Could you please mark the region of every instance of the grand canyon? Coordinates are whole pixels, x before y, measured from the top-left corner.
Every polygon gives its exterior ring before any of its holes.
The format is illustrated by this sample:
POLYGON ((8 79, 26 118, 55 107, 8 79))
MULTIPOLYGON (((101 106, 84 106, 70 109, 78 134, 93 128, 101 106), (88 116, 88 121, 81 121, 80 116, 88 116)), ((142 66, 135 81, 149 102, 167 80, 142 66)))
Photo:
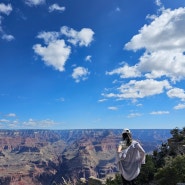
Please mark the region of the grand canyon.
MULTIPOLYGON (((0 130, 0 185, 50 185, 59 184, 63 178, 72 180, 73 182, 82 177, 86 179, 92 176, 100 178, 105 178, 109 175, 117 172, 116 163, 116 147, 121 138, 121 129, 77 129, 75 130, 0 130)), ((159 145, 171 137, 169 129, 133 129, 132 132, 133 137, 140 142, 147 153, 152 153, 159 145)))

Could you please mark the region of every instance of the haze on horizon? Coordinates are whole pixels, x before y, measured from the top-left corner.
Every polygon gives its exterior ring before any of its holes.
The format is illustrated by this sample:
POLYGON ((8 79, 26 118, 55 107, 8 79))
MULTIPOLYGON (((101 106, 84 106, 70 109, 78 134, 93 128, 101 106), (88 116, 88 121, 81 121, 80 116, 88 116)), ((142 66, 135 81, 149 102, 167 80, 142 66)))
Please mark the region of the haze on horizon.
POLYGON ((46 0, 24 0, 20 1, 2 0, 0 6, 0 129, 63 129, 116 128, 145 129, 156 128, 161 129, 165 128, 169 129, 184 127, 185 97, 185 2, 181 0, 176 1, 158 0, 145 0, 141 1, 127 0, 95 0, 91 1, 87 0, 56 0, 52 1, 46 0))

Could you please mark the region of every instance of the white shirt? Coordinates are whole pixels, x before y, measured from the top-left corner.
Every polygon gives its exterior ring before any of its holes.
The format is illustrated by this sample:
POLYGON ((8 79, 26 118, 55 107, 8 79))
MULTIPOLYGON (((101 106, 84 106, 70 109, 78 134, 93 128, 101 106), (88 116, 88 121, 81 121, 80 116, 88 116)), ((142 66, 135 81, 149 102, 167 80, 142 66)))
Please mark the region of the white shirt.
POLYGON ((145 152, 144 150, 139 143, 140 142, 134 141, 132 141, 131 145, 124 149, 120 152, 118 152, 118 162, 117 160, 118 169, 123 176, 127 181, 130 181, 134 179, 139 175, 141 167, 141 164, 145 164, 145 152))

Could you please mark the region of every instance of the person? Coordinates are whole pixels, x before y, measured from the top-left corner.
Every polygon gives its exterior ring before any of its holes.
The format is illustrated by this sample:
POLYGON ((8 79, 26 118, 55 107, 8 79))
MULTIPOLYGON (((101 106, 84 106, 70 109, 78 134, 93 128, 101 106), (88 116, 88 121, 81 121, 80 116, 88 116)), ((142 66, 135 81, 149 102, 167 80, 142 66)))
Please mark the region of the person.
POLYGON ((135 178, 139 175, 141 168, 141 164, 145 164, 145 152, 144 150, 138 141, 132 139, 132 135, 130 130, 128 129, 124 129, 122 133, 122 141, 119 143, 117 151, 118 157, 117 165, 118 169, 121 174, 123 185, 135 185, 135 181, 134 183, 135 178))

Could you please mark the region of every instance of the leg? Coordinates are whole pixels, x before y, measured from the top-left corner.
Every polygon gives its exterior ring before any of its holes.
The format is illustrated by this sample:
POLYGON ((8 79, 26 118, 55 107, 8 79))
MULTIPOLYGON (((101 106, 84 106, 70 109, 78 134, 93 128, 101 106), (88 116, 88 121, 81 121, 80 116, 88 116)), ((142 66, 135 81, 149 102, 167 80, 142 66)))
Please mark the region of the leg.
POLYGON ((135 180, 132 180, 131 183, 131 185, 136 185, 136 184, 135 180))
POLYGON ((121 174, 121 176, 123 185, 130 185, 130 181, 128 181, 125 179, 124 178, 121 174))

